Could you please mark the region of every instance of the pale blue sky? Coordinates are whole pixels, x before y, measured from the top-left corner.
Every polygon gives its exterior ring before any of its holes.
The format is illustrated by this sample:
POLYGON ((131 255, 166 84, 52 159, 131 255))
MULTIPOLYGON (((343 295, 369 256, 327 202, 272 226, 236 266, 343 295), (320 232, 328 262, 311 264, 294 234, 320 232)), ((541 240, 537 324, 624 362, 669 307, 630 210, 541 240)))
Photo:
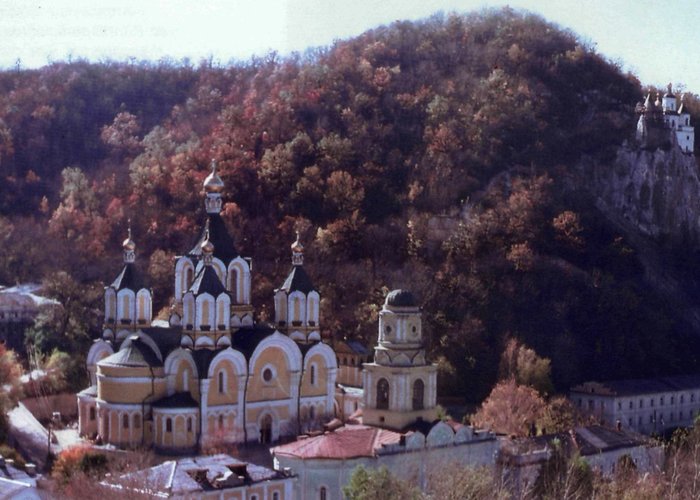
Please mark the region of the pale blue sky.
POLYGON ((242 60, 274 50, 282 54, 330 44, 334 39, 351 37, 375 26, 401 19, 421 19, 439 11, 466 12, 484 7, 509 5, 515 8, 525 8, 574 31, 595 44, 598 51, 615 60, 638 75, 643 83, 662 85, 670 81, 684 84, 690 92, 700 93, 700 0, 512 0, 507 2, 486 0, 105 0, 0 0, 0 67, 12 67, 19 58, 23 67, 38 67, 53 61, 81 57, 94 61, 109 59, 124 60, 130 58, 156 60, 167 56, 176 60, 188 57, 194 62, 211 56, 216 62, 225 63, 232 59, 242 60))

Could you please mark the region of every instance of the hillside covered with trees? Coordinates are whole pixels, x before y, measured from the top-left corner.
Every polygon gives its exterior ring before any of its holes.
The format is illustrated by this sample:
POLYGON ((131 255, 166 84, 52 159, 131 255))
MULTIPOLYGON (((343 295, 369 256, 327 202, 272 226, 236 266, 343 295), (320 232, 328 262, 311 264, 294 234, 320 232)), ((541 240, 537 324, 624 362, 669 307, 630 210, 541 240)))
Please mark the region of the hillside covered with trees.
MULTIPOLYGON (((100 330, 101 285, 118 273, 128 218, 136 241, 138 264, 151 275, 157 309, 169 307, 174 256, 188 248, 203 217, 201 184, 214 157, 226 186, 224 216, 243 255, 254 257, 254 301, 260 319, 270 318, 273 288, 280 285, 290 263, 289 245, 298 229, 307 250, 306 266, 321 291, 323 327, 328 337, 376 340, 377 311, 388 288, 409 288, 421 299, 431 355, 440 362, 442 393, 481 402, 496 381, 501 353, 510 339, 517 339, 550 360, 555 391, 584 380, 654 375, 697 370, 698 341, 667 300, 644 283, 635 249, 601 214, 581 186, 577 164, 583 156, 606 160, 635 130, 635 105, 647 90, 573 34, 532 15, 506 10, 434 17, 420 22, 400 22, 289 59, 272 55, 225 67, 165 63, 55 63, 41 69, 0 72, 0 236, 3 242, 0 282, 42 281, 67 307, 55 317, 40 317, 27 339, 46 354, 55 348, 83 355, 100 330)), ((698 124, 700 105, 692 94, 685 102, 698 124)))

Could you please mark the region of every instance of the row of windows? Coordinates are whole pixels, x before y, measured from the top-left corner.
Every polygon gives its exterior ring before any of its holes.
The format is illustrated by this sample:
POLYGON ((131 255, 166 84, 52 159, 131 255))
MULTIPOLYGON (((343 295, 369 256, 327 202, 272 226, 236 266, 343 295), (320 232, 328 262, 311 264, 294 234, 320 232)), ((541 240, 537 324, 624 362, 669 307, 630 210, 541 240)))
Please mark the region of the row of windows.
MULTIPOLYGON (((217 386, 219 394, 224 394, 226 391, 226 379, 225 372, 223 369, 218 372, 217 381, 218 382, 217 386)), ((309 381, 311 385, 316 385, 317 381, 317 372, 315 364, 311 364, 309 370, 309 381)), ((274 377, 274 371, 268 367, 263 370, 262 375, 263 380, 267 383, 271 382, 274 377)))
MULTIPOLYGON (((165 432, 167 433, 171 433, 173 428, 173 422, 171 417, 167 417, 165 420, 165 432)), ((186 431, 188 432, 192 432, 193 428, 193 418, 189 416, 186 420, 186 431)))
MULTIPOLYGON (((666 424, 665 419, 663 412, 658 414, 650 414, 648 417, 648 423, 651 424, 660 423, 658 424, 662 425, 666 424)), ((675 412, 670 412, 669 417, 669 423, 678 422, 684 421, 686 416, 685 412, 679 410, 677 420, 675 412)), ((700 415, 700 410, 696 411, 690 410, 687 415, 691 421, 694 416, 700 415)), ((638 426, 642 426, 644 420, 642 416, 638 416, 638 426)), ((628 425, 633 427, 633 418, 629 416, 628 421, 628 425)))
POLYGON ((357 358, 354 356, 345 356, 341 358, 339 356, 337 359, 338 364, 342 366, 357 366, 361 367, 364 362, 371 363, 372 361, 372 357, 368 356, 365 358, 361 357, 357 358))
MULTIPOLYGON (((664 406, 665 402, 665 397, 660 395, 659 400, 659 406, 664 406)), ((672 405, 676 404, 676 400, 675 396, 670 396, 669 400, 669 404, 672 405)), ((685 395, 679 395, 679 404, 685 404, 685 395)), ((638 408, 644 408, 644 399, 639 399, 638 408)), ((649 398, 649 406, 654 407, 655 402, 655 398, 649 398)), ((628 409, 634 409, 634 401, 630 400, 628 403, 628 409)), ((695 394, 691 393, 690 396, 690 402, 693 403, 695 402, 695 394)), ((618 410, 622 410, 623 406, 623 402, 619 400, 618 405, 618 410)), ((602 401, 601 406, 602 408, 602 401)))
MULTIPOLYGON (((376 408, 385 410, 389 409, 390 388, 389 383, 385 378, 381 378, 377 383, 376 404, 376 408)), ((412 393, 412 410, 420 410, 424 409, 424 383, 421 379, 417 379, 413 384, 412 393)))

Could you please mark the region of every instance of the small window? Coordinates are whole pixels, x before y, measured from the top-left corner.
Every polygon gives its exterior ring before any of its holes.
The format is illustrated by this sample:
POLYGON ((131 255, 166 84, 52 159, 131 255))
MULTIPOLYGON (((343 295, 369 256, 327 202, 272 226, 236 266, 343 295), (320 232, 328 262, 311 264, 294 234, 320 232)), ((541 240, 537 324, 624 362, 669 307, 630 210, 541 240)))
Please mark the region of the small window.
POLYGON ((633 403, 631 400, 629 403, 629 409, 633 409, 633 403))
POLYGON ((643 401, 641 398, 639 401, 639 407, 640 409, 644 407, 643 401))
POLYGON ((322 486, 319 491, 319 500, 327 500, 327 488, 322 486))
POLYGON ((675 400, 674 396, 671 396, 670 400, 670 404, 673 405, 675 400))
POLYGON ((188 418, 187 421, 187 432, 192 432, 192 418, 188 418))
POLYGON ((630 419, 629 417, 628 422, 629 427, 631 427, 633 425, 633 421, 631 417, 630 419))
POLYGON ((279 494, 278 492, 273 492, 272 499, 273 500, 278 500, 280 499, 279 494))
POLYGON ((309 409, 309 417, 311 421, 315 420, 316 415, 315 408, 312 404, 309 409))
POLYGON ((663 406, 664 404, 664 398, 662 395, 660 398, 660 406, 663 406))
POLYGON ((251 495, 250 498, 250 500, 258 500, 258 496, 256 495, 251 495))
POLYGON ((136 414, 134 417, 134 428, 139 429, 141 428, 141 419, 140 415, 136 414))
POLYGON ((693 394, 695 393, 691 394, 691 402, 695 402, 695 394, 693 394))
POLYGON ((225 384, 224 377, 225 377, 223 369, 218 372, 218 392, 222 395, 225 391, 225 384))
POLYGON ((618 410, 622 410, 622 402, 618 402, 618 410))
POLYGON ((129 427, 129 418, 128 414, 124 414, 122 418, 123 422, 123 427, 124 429, 128 429, 129 427))
POLYGON ((273 373, 271 369, 270 368, 266 368, 263 372, 263 379, 265 382, 269 382, 271 381, 273 377, 273 373))
POLYGON ((316 383, 316 368, 315 364, 312 364, 310 368, 310 381, 311 385, 315 385, 316 383))
POLYGON ((169 433, 170 432, 172 432, 172 421, 170 417, 166 418, 166 427, 165 431, 169 433))
POLYGON ((680 403, 683 404, 684 404, 684 395, 681 395, 680 398, 680 403))
POLYGON ((650 400, 650 406, 653 407, 654 407, 654 400, 652 397, 650 400))
POLYGON ((96 417, 96 411, 94 407, 90 407, 89 412, 89 419, 92 421, 94 421, 96 417))
POLYGON ((219 415, 218 420, 218 425, 220 430, 223 430, 224 428, 224 417, 223 415, 219 415))

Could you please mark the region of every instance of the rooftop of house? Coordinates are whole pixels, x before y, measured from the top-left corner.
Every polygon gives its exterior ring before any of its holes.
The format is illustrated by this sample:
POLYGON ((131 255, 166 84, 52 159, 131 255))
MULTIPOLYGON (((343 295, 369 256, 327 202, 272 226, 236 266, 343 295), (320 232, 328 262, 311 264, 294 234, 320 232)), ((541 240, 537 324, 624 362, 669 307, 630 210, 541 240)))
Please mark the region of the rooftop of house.
POLYGON ((574 428, 568 433, 558 433, 526 438, 522 438, 505 441, 502 446, 502 451, 510 456, 523 455, 547 451, 557 442, 567 453, 576 451, 582 456, 594 455, 619 449, 651 445, 651 440, 646 437, 625 429, 613 429, 597 425, 592 425, 574 428))
POLYGON ((275 447, 271 450, 274 456, 288 457, 302 459, 321 459, 342 460, 365 457, 375 457, 382 454, 421 449, 426 446, 443 446, 451 444, 462 444, 472 441, 482 441, 486 439, 495 439, 492 434, 485 432, 475 432, 472 428, 451 420, 431 422, 421 421, 407 427, 400 432, 359 423, 341 423, 337 420, 326 425, 326 430, 306 436, 301 436, 294 441, 275 447))
POLYGON ((223 490, 247 486, 260 482, 287 478, 284 473, 253 464, 243 462, 227 454, 218 454, 211 456, 200 456, 167 461, 150 468, 122 475, 113 480, 102 482, 104 486, 112 488, 130 488, 139 490, 155 496, 174 496, 192 498, 207 491, 223 490))
POLYGON ((573 387, 570 392, 573 394, 590 394, 602 396, 634 396, 700 389, 700 374, 695 374, 691 375, 681 375, 665 377, 645 379, 630 379, 613 381, 599 382, 591 381, 573 387))

